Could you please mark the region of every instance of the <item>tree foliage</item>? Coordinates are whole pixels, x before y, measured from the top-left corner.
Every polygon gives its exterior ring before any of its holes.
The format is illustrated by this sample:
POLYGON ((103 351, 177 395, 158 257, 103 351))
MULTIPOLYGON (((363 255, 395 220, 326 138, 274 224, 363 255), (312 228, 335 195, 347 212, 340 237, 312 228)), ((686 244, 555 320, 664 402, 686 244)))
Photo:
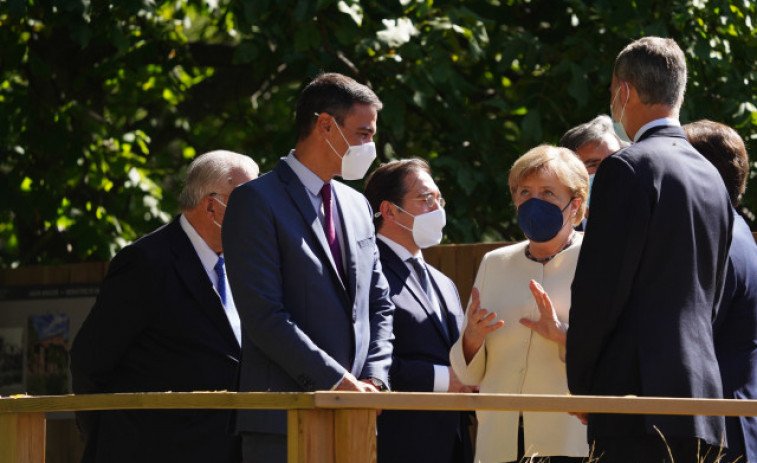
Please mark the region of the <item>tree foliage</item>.
MULTIPOLYGON (((417 156, 430 160, 437 182, 448 201, 447 242, 520 238, 507 186, 507 170, 518 156, 539 143, 555 143, 566 129, 609 111, 608 85, 615 55, 631 40, 648 34, 675 38, 685 51, 689 66, 689 85, 681 121, 709 118, 736 127, 752 149, 757 116, 757 38, 754 27, 755 5, 747 0, 637 0, 632 2, 567 0, 248 0, 132 0, 120 2, 96 0, 9 0, 0 6, 0 186, 0 266, 107 259, 126 243, 168 221, 177 211, 178 179, 189 160, 198 153, 221 148, 249 154, 267 171, 294 145, 293 107, 302 85, 321 71, 343 72, 373 87, 384 102, 376 141, 381 160, 417 156)), ((743 212, 757 211, 757 190, 748 187, 743 212)))

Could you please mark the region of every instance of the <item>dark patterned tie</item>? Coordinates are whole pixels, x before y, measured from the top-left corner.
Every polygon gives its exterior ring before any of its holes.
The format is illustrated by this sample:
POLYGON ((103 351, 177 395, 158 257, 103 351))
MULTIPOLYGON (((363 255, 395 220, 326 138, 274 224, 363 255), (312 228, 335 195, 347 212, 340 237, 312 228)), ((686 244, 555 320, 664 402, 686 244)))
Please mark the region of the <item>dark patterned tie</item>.
POLYGON ((226 283, 224 261, 223 257, 220 255, 214 269, 218 278, 217 289, 219 295, 224 306, 226 305, 226 283))
POLYGON ((341 251, 335 228, 334 221, 332 215, 332 191, 330 183, 325 183, 321 190, 321 195, 323 200, 324 218, 324 229, 329 247, 337 269, 341 279, 345 281, 344 271, 341 254, 341 251))
POLYGON ((420 281, 422 289, 426 294, 434 309, 434 311, 445 331, 449 334, 449 330, 444 312, 431 284, 428 270, 424 262, 420 258, 414 257, 407 259, 413 267, 420 281))

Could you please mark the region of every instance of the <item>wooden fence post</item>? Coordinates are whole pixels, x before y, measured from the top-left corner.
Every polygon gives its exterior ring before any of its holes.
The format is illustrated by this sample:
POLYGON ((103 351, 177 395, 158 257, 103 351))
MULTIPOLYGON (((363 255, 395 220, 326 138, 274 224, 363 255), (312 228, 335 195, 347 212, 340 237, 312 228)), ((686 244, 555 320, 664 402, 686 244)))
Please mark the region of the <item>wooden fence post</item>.
POLYGON ((334 463, 334 410, 300 409, 288 410, 288 463, 334 463))
POLYGON ((341 409, 335 411, 335 459, 335 463, 352 463, 356 462, 373 463, 377 462, 376 447, 376 410, 370 409, 341 409))
POLYGON ((352 463, 357 462, 376 463, 376 411, 372 409, 311 409, 303 410, 288 410, 288 463, 352 463))
POLYGON ((0 463, 44 463, 45 459, 45 412, 31 412, 29 413, 0 413, 0 463))

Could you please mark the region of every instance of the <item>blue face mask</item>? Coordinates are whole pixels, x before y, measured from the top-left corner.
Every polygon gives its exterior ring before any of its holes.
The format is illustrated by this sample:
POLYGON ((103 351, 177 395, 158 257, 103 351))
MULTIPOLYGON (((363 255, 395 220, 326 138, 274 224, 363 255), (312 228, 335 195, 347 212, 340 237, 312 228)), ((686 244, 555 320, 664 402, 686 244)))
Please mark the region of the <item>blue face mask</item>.
POLYGON ((539 243, 549 241, 557 235, 564 225, 563 212, 569 207, 570 201, 562 210, 557 206, 549 202, 536 198, 532 198, 522 203, 518 208, 518 223, 520 227, 525 234, 531 241, 539 243))

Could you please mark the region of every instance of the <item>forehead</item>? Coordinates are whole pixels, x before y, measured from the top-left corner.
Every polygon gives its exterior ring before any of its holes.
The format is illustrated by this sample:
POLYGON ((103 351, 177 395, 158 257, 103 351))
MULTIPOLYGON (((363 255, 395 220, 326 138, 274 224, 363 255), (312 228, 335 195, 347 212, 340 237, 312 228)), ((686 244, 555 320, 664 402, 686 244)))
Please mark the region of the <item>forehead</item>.
POLYGON ((371 127, 375 128, 377 119, 378 112, 374 106, 367 104, 355 103, 350 109, 345 117, 345 125, 351 125, 363 127, 371 127))
POLYGON ((590 159, 603 159, 616 151, 620 148, 616 140, 611 135, 607 134, 600 140, 592 141, 584 144, 577 148, 576 153, 583 163, 590 159))
POLYGON ((430 175, 424 171, 416 169, 408 173, 405 179, 405 185, 409 196, 415 196, 419 194, 434 193, 438 191, 438 188, 430 175))
POLYGON ((561 188, 567 191, 567 187, 565 187, 556 174, 551 169, 540 169, 527 174, 520 182, 519 187, 540 188, 560 189, 561 188))

